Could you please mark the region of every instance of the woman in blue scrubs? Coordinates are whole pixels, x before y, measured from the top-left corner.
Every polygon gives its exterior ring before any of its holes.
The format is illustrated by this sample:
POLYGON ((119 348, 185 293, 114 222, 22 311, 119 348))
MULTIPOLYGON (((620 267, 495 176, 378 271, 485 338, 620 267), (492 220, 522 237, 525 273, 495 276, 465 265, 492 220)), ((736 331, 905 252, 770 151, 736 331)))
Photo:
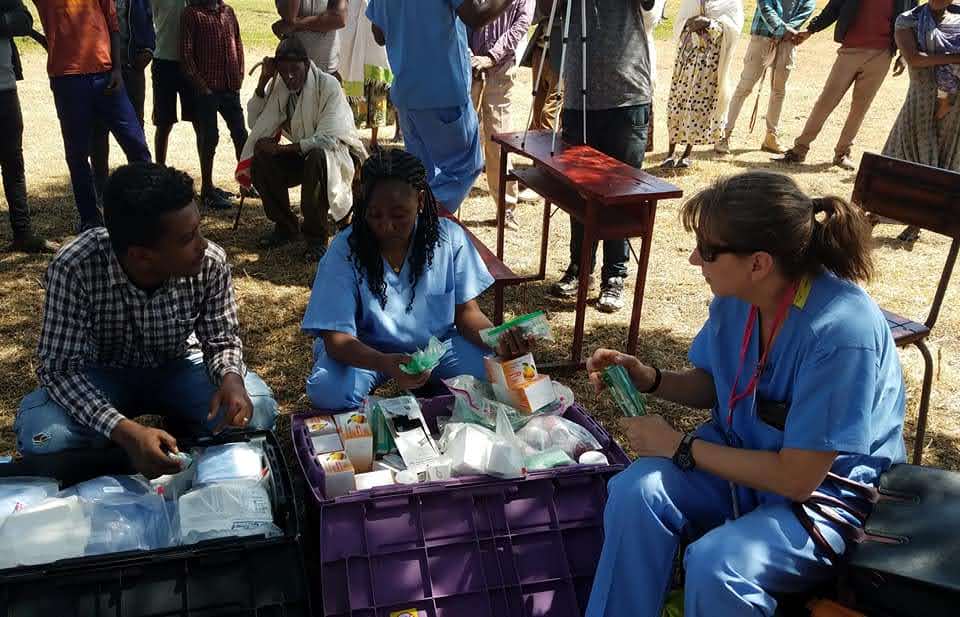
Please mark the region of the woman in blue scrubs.
MULTIPOLYGON (((854 281, 868 279, 872 271, 869 243, 870 228, 861 210, 836 197, 809 199, 786 175, 752 172, 718 181, 685 204, 682 215, 686 228, 696 234, 697 246, 690 257, 714 292, 708 319, 688 351, 692 369, 665 372, 617 351, 598 349, 588 363, 591 379, 600 389, 599 371, 611 364, 624 365, 638 389, 668 401, 713 411, 710 421, 691 434, 680 434, 658 415, 623 420, 625 433, 640 458, 611 481, 605 516, 605 540, 587 612, 588 617, 615 616, 659 617, 670 578, 672 563, 681 539, 692 541, 685 550, 684 614, 688 617, 772 615, 777 607, 773 593, 801 591, 832 575, 830 554, 816 544, 791 507, 818 491, 864 508, 826 476, 830 473, 874 486, 882 472, 906 459, 903 441, 904 387, 897 352, 886 321, 876 304, 854 281)), ((837 554, 843 552, 846 542, 833 524, 811 512, 815 524, 837 554)))
MULTIPOLYGON (((307 393, 314 407, 333 410, 357 407, 373 388, 393 378, 404 389, 417 389, 430 381, 466 374, 485 379, 483 356, 494 353, 483 344, 478 331, 493 326, 475 300, 494 281, 461 227, 448 218, 440 218, 437 201, 427 183, 426 170, 416 157, 398 149, 378 150, 364 163, 361 173, 362 193, 356 203, 352 226, 336 237, 320 262, 302 328, 304 332, 315 337, 313 370, 307 380, 307 393), (411 353, 426 346, 431 337, 452 341, 452 348, 433 371, 411 376, 400 370, 400 365, 409 361, 411 353)), ((525 344, 512 332, 502 343, 501 355, 512 356, 525 352, 525 344)))

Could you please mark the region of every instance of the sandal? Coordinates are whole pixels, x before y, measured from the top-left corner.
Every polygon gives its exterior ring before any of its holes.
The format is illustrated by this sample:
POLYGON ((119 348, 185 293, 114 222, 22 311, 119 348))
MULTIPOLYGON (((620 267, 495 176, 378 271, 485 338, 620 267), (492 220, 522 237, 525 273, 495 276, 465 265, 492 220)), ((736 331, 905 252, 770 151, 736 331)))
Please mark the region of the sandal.
POLYGON ((686 169, 691 167, 691 161, 690 157, 682 157, 676 164, 676 168, 681 169, 686 169))
POLYGON ((907 226, 898 236, 898 240, 902 242, 909 243, 915 242, 919 239, 920 235, 920 228, 913 226, 907 226))
POLYGON ((677 159, 670 157, 665 160, 660 164, 660 168, 665 169, 671 169, 677 167, 677 159))

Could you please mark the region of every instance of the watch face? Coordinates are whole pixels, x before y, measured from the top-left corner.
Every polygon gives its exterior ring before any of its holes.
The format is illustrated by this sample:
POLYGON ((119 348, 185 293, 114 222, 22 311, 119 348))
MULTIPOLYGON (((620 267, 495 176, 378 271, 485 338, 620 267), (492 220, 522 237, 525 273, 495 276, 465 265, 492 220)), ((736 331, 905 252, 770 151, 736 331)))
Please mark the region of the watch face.
POLYGON ((689 451, 684 451, 678 456, 678 460, 677 462, 679 467, 684 470, 688 470, 693 468, 694 464, 693 458, 689 451))

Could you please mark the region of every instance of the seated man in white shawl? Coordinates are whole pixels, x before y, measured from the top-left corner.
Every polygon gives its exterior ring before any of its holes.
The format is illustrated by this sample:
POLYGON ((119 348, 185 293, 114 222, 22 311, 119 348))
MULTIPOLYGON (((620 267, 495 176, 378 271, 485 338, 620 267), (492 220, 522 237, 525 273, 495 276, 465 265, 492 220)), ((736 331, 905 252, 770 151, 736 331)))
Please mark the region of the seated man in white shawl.
POLYGON ((281 246, 294 240, 302 233, 307 245, 307 259, 318 259, 325 251, 329 233, 328 214, 337 222, 349 215, 353 202, 352 187, 356 164, 363 161, 366 157, 348 102, 336 78, 323 72, 309 59, 302 43, 298 39, 286 38, 281 41, 273 58, 264 59, 258 85, 246 108, 251 131, 236 171, 238 181, 245 186, 253 184, 261 195, 266 216, 275 223, 275 229, 260 241, 261 248, 281 246), (288 188, 302 184, 301 199, 302 225, 290 205, 288 188), (279 144, 281 135, 292 143, 279 144))

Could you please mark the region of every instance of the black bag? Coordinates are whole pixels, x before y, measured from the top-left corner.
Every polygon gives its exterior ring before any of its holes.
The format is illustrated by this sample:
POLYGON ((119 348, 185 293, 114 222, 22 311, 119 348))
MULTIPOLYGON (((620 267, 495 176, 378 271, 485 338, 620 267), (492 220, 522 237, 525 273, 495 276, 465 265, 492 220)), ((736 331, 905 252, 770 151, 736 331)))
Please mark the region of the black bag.
POLYGON ((828 479, 860 496, 874 505, 869 515, 829 496, 816 493, 805 504, 794 504, 794 511, 814 540, 840 567, 840 597, 846 603, 872 616, 885 617, 934 617, 960 614, 960 474, 937 469, 901 464, 883 474, 877 489, 829 474, 828 479), (837 556, 813 523, 807 510, 812 510, 834 523, 848 539, 850 550, 843 556, 837 556), (838 515, 831 508, 845 511, 864 523, 863 527, 856 527, 838 515))

